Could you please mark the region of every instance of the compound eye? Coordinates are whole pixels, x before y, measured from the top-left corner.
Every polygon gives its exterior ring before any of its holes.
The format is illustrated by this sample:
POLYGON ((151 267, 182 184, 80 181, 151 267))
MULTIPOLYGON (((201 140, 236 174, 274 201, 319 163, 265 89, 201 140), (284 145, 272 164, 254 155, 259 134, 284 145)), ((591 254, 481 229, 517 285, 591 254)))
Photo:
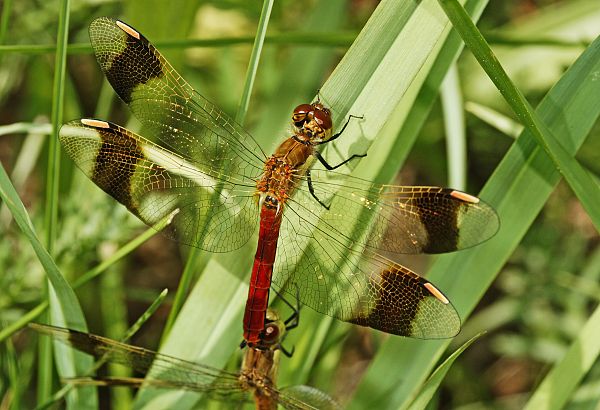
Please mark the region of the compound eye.
POLYGON ((262 333, 262 340, 266 345, 274 344, 278 342, 280 337, 280 330, 279 328, 276 324, 272 323, 266 325, 264 330, 262 333))
POLYGON ((316 120, 320 127, 324 130, 328 130, 332 128, 332 123, 331 114, 329 110, 325 108, 319 110, 315 110, 314 115, 315 120, 316 120))
POLYGON ((300 122, 305 120, 308 114, 312 111, 313 111, 313 107, 309 104, 301 104, 294 109, 292 117, 293 122, 296 123, 300 122))
POLYGON ((305 114, 311 111, 313 111, 313 107, 309 104, 301 104, 294 109, 294 114, 298 113, 299 114, 305 114))

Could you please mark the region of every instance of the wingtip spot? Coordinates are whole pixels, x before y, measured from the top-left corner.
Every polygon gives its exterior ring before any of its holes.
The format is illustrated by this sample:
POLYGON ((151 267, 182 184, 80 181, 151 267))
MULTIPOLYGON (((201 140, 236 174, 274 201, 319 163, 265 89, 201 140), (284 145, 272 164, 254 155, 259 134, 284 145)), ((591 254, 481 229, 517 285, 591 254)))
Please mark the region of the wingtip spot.
POLYGON ((96 128, 106 128, 104 129, 110 128, 110 126, 107 122, 93 119, 80 119, 81 123, 87 126, 88 126, 96 128))
POLYGON ((462 201, 476 204, 480 202, 480 199, 476 197, 463 192, 454 190, 449 194, 453 197, 462 201))
POLYGON ((139 40, 140 38, 140 33, 135 30, 131 27, 124 23, 124 22, 117 20, 116 25, 122 30, 131 36, 139 40))
POLYGON ((424 284, 424 287, 436 298, 444 304, 449 304, 449 300, 432 284, 428 282, 424 284))

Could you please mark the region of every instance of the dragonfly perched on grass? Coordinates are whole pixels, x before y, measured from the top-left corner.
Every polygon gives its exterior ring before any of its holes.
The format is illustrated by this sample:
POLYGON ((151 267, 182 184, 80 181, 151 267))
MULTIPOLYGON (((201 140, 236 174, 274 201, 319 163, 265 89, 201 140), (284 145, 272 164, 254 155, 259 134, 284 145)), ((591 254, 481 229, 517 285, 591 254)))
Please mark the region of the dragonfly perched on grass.
POLYGON ((106 77, 116 92, 141 122, 146 138, 105 120, 83 119, 65 124, 60 131, 60 139, 65 150, 87 176, 144 222, 151 226, 167 214, 176 213, 167 235, 183 243, 213 252, 228 252, 239 248, 258 232, 259 237, 244 318, 244 339, 250 345, 259 344, 264 335, 270 286, 286 291, 290 284, 298 287, 302 304, 339 319, 398 335, 420 338, 445 338, 455 336, 460 328, 460 318, 446 296, 434 284, 381 254, 444 253, 471 247, 492 237, 500 225, 494 209, 478 198, 460 191, 441 187, 381 185, 339 173, 334 170, 363 155, 354 155, 340 164, 330 165, 317 148, 339 138, 348 122, 334 135, 331 111, 319 101, 297 106, 292 113, 293 131, 269 157, 249 133, 190 86, 143 35, 125 23, 100 17, 91 23, 90 36, 96 57, 106 77), (312 168, 317 161, 324 169, 312 168))

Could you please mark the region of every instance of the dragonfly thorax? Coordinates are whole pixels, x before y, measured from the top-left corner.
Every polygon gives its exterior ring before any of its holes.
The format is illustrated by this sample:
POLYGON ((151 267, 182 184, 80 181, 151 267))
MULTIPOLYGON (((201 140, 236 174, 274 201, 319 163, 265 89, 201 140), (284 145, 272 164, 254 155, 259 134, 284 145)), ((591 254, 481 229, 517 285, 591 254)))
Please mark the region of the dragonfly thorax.
POLYGON ((257 191, 259 198, 259 207, 267 206, 272 209, 277 209, 278 213, 281 208, 292 195, 297 187, 298 180, 306 174, 307 161, 314 151, 313 145, 303 143, 294 138, 289 138, 282 142, 271 157, 265 162, 263 174, 257 183, 257 191))
POLYGON ((287 155, 282 156, 274 155, 269 158, 265 164, 263 175, 257 184, 257 189, 259 196, 259 205, 271 208, 280 208, 289 198, 294 189, 296 170, 294 164, 290 162, 287 155))

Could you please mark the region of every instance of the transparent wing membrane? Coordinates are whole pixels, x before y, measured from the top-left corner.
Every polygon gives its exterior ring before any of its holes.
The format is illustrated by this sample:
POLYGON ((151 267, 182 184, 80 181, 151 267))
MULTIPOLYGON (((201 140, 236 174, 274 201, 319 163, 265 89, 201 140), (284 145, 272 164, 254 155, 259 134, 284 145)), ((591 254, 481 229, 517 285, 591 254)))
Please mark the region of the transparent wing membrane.
POLYGON ((249 180, 242 184, 233 181, 220 170, 197 162, 192 162, 123 128, 107 122, 94 120, 82 120, 65 124, 60 131, 60 140, 65 150, 83 172, 102 189, 120 202, 143 221, 151 226, 164 217, 176 211, 173 221, 166 234, 184 243, 214 252, 224 252, 236 249, 243 245, 255 231, 258 216, 253 181, 249 180))

